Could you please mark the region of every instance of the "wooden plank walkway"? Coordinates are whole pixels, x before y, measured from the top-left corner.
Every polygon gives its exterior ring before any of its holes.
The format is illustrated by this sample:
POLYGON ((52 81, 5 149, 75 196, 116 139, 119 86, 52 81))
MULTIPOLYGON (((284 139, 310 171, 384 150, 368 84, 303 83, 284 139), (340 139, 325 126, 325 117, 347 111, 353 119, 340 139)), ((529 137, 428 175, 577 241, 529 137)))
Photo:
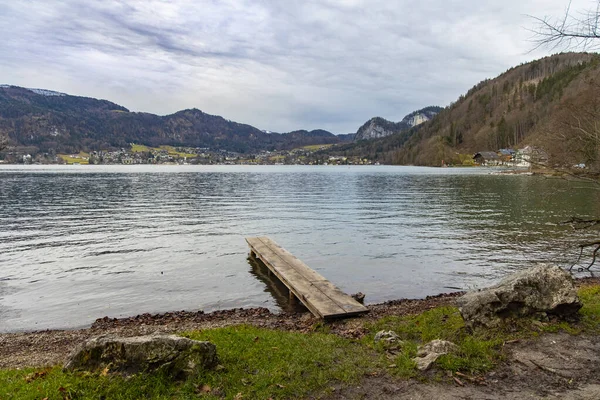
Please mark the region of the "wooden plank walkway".
POLYGON ((337 318, 351 316, 367 312, 367 308, 348 295, 343 292, 321 275, 312 269, 268 237, 245 238, 251 249, 251 255, 261 260, 267 267, 274 274, 290 289, 290 300, 294 297, 298 299, 316 316, 322 318, 337 318))

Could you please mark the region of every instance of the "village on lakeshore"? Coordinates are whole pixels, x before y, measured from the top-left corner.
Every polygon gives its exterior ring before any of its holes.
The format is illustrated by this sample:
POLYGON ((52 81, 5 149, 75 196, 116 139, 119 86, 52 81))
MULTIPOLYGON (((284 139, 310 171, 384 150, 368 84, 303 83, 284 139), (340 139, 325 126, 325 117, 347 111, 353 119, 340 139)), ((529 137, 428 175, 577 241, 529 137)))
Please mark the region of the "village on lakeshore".
MULTIPOLYGON (((291 150, 263 151, 251 155, 222 150, 214 150, 207 148, 181 147, 168 146, 152 147, 132 143, 129 149, 123 148, 116 150, 103 150, 70 154, 39 153, 34 156, 19 149, 5 149, 4 159, 0 159, 0 164, 20 164, 107 165, 139 165, 143 164, 182 165, 380 165, 379 162, 356 156, 348 157, 328 155, 326 151, 333 145, 311 145, 291 150)), ((496 151, 483 151, 470 155, 459 155, 462 162, 459 166, 442 162, 442 167, 458 166, 463 167, 476 166, 526 168, 533 164, 545 166, 548 161, 548 154, 542 149, 530 146, 520 149, 500 149, 496 151)), ((578 164, 574 168, 584 168, 586 164, 578 164)))

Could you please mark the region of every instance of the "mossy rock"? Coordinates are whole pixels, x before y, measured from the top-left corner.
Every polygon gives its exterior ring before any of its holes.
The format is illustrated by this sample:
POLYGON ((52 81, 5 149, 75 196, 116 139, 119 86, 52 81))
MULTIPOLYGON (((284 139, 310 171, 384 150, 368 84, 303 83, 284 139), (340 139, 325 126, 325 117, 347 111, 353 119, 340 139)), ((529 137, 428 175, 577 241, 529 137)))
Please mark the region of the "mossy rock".
POLYGON ((185 377, 205 369, 209 369, 217 365, 218 359, 215 345, 209 342, 193 340, 173 335, 154 335, 123 338, 112 336, 102 336, 90 340, 75 350, 65 365, 65 370, 80 370, 91 371, 106 370, 129 375, 138 373, 161 372, 166 373, 174 377, 185 377))

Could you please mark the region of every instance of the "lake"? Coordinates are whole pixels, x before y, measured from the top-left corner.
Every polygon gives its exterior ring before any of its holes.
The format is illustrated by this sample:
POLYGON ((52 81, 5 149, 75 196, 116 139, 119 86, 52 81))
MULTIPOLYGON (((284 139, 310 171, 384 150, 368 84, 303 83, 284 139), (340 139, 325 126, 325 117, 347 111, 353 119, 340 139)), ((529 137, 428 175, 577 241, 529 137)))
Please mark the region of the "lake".
POLYGON ((514 271, 542 261, 568 267, 578 258, 577 242, 592 237, 593 232, 577 231, 559 223, 573 216, 600 215, 600 191, 579 182, 520 175, 492 175, 490 169, 472 168, 465 169, 374 166, 29 166, 0 165, 0 331, 82 327, 103 316, 118 317, 179 310, 213 310, 240 307, 266 307, 274 311, 288 307, 279 286, 270 282, 248 259, 247 236, 267 235, 348 293, 365 292, 367 304, 402 298, 419 298, 439 293, 483 287, 514 271))

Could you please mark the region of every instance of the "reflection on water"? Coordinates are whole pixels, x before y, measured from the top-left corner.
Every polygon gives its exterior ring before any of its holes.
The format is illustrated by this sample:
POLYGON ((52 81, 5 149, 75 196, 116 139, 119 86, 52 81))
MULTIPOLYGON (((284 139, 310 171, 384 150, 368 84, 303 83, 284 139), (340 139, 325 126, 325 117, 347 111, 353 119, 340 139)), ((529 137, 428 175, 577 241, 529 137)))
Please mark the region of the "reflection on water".
POLYGON ((306 311, 306 308, 299 302, 289 302, 289 290, 274 274, 270 273, 268 268, 260 259, 250 256, 247 259, 251 267, 251 274, 255 276, 260 281, 264 283, 265 287, 265 291, 271 295, 280 309, 289 312, 297 312, 306 311))
POLYGON ((106 315, 117 317, 146 312, 262 306, 277 310, 287 304, 264 290, 277 291, 248 264, 245 236, 269 236, 348 293, 365 292, 370 303, 405 297, 420 297, 445 291, 479 287, 494 281, 507 273, 543 261, 569 266, 578 256, 577 243, 594 232, 576 232, 558 223, 571 217, 600 215, 599 191, 574 182, 526 176, 498 176, 479 169, 437 169, 406 167, 201 167, 149 166, 131 167, 109 166, 28 167, 0 166, 0 330, 7 330, 82 326, 106 315))

